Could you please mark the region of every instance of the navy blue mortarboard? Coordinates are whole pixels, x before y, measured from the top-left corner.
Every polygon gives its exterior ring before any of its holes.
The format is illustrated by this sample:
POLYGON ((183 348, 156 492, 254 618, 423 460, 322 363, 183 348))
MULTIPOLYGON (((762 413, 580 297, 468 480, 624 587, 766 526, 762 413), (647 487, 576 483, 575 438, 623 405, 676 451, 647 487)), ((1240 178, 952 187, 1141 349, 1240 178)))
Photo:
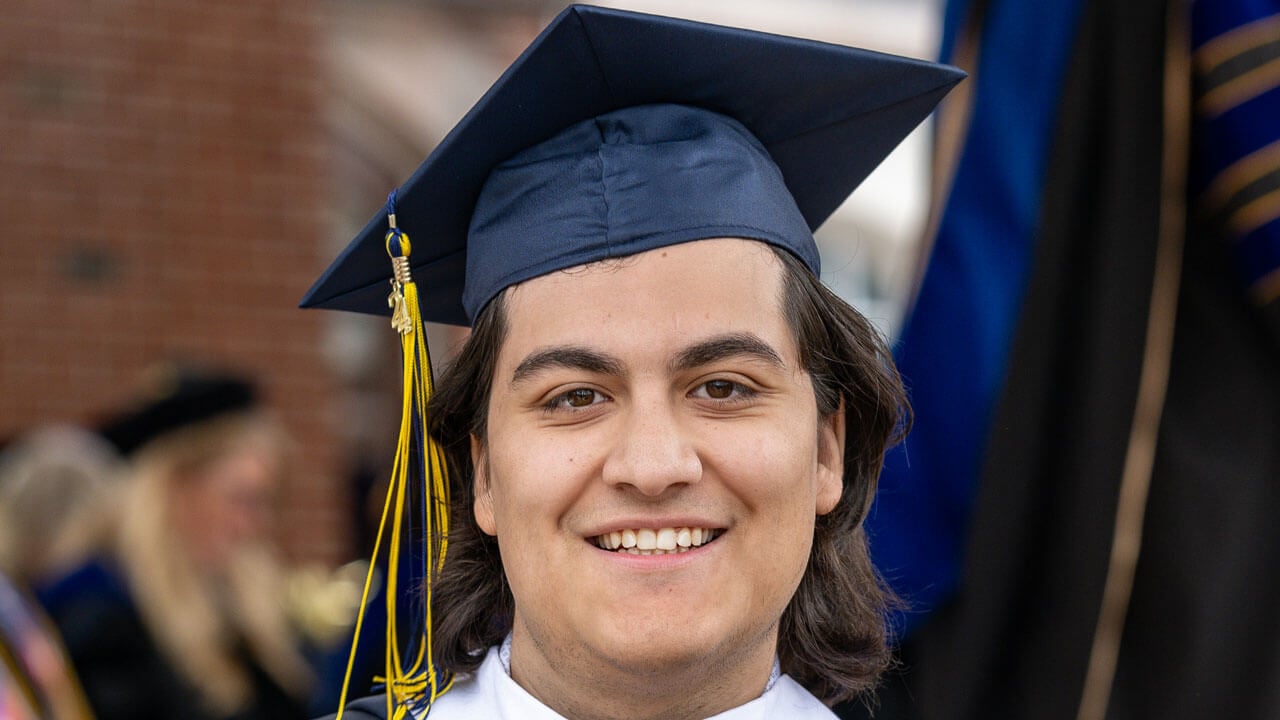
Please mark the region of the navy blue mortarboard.
MULTIPOLYGON (((571 6, 559 15, 499 79, 396 193, 395 222, 413 239, 412 270, 425 320, 467 325, 485 303, 506 286, 557 269, 700 238, 724 236, 756 238, 789 249, 818 272, 812 233, 964 74, 951 67, 825 43, 591 6, 571 6)), ((386 314, 390 270, 385 242, 387 214, 378 213, 308 292, 301 305, 386 314)))

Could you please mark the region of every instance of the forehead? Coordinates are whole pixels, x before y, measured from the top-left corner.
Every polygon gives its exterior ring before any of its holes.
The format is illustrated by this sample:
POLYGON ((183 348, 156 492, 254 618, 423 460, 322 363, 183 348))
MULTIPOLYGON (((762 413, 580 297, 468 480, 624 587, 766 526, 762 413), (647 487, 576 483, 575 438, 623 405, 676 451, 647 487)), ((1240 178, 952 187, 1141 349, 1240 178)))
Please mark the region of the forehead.
POLYGON ((781 309, 783 266, 769 246, 757 241, 718 237, 674 245, 623 258, 557 271, 511 287, 506 297, 507 335, 499 360, 500 365, 517 362, 524 353, 537 348, 562 344, 600 347, 616 354, 661 355, 713 335, 750 332, 770 344, 790 366, 795 355, 794 341, 781 309))

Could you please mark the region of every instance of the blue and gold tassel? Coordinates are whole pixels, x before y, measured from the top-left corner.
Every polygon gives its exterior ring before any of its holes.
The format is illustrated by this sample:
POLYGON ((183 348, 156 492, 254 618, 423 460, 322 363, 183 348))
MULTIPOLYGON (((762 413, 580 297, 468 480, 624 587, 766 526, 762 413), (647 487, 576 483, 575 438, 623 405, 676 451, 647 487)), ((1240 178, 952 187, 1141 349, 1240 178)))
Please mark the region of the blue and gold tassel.
POLYGON ((386 686, 387 719, 400 720, 425 710, 451 686, 452 678, 437 672, 432 660, 432 592, 446 555, 450 493, 447 469, 442 450, 425 431, 425 409, 433 391, 430 358, 415 285, 411 275, 409 258, 411 250, 410 238, 396 226, 395 206, 396 194, 393 190, 387 201, 389 228, 385 238, 393 269, 388 305, 392 310, 391 325, 401 335, 403 379, 402 419, 394 464, 359 612, 336 720, 342 720, 362 626, 384 533, 389 528, 385 595, 387 616, 385 676, 377 679, 386 686), (412 553, 417 576, 423 578, 423 616, 415 618, 411 645, 401 653, 397 604, 400 557, 406 539, 417 551, 412 553))

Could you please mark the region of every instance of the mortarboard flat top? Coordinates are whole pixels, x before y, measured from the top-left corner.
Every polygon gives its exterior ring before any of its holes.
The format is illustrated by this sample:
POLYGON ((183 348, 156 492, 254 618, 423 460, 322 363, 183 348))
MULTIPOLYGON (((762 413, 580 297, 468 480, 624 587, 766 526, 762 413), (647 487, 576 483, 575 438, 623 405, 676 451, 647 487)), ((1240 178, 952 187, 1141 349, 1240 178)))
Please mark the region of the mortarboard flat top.
MULTIPOLYGON (((482 189, 496 166, 579 123, 621 109, 662 103, 688 106, 721 114, 744 126, 767 151, 809 230, 816 229, 964 75, 952 67, 852 48, 746 30, 587 6, 571 6, 560 14, 498 80, 397 192, 397 225, 412 238, 411 262, 425 320, 469 325, 462 300, 467 269, 468 232, 482 189)), ((301 305, 388 315, 386 298, 391 269, 384 242, 388 217, 380 211, 305 295, 301 305)))

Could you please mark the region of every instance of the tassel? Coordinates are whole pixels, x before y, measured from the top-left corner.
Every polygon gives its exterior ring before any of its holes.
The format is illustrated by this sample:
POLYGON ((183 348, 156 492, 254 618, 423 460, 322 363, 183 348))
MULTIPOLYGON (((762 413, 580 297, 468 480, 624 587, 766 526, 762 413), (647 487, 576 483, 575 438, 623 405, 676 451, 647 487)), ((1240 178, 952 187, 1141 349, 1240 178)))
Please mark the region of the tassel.
POLYGON ((425 433, 425 408, 433 392, 430 360, 415 284, 411 277, 409 258, 411 246, 408 236, 396 227, 394 190, 386 202, 390 228, 385 240, 394 271, 387 305, 392 309, 392 326, 401 337, 403 378, 402 418, 394 464, 360 607, 336 720, 342 719, 365 613, 385 530, 389 530, 385 596, 387 613, 385 675, 377 679, 386 686, 387 719, 411 718, 413 712, 428 711, 432 703, 452 685, 452 678, 438 673, 432 661, 432 592, 446 555, 450 498, 447 468, 441 447, 425 433), (413 566, 423 581, 424 597, 423 616, 415 618, 411 643, 403 654, 399 646, 399 623, 397 604, 400 556, 406 538, 415 547, 422 542, 413 566), (412 516, 408 509, 417 503, 412 516))

